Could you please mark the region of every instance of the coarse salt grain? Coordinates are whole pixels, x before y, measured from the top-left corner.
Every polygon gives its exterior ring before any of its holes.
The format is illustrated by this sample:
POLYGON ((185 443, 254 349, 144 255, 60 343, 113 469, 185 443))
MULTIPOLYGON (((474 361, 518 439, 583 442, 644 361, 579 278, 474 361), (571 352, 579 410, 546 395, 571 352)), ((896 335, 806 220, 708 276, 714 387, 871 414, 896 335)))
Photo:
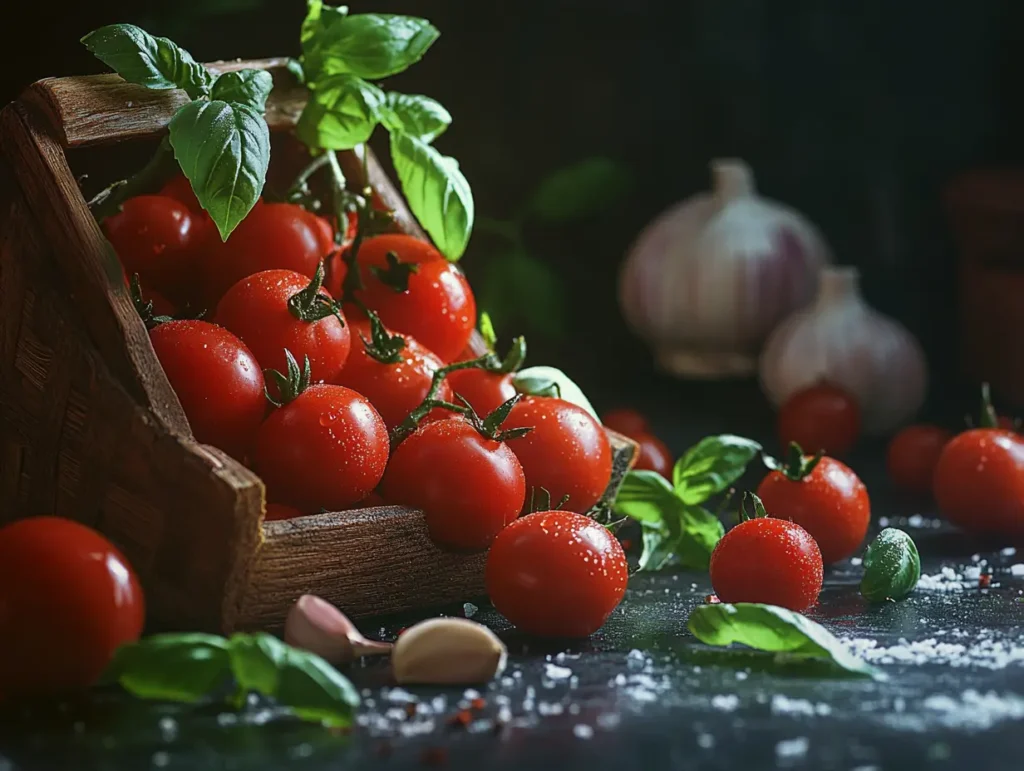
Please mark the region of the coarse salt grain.
POLYGON ((781 759, 786 758, 790 758, 801 757, 807 754, 809 747, 809 739, 806 737, 799 737, 792 739, 779 741, 775 747, 776 756, 781 759))
POLYGON ((585 740, 592 738, 594 734, 594 730, 591 726, 584 724, 576 724, 573 729, 573 733, 577 738, 585 740))
POLYGON ((981 730, 990 728, 995 724, 1004 720, 1019 720, 1024 718, 1024 699, 1014 694, 1000 695, 992 691, 984 693, 969 688, 956 698, 943 694, 937 694, 926 698, 922 704, 926 709, 940 713, 939 719, 946 727, 981 730))
POLYGON ((1010 574, 1016 577, 1024 576, 1024 564, 1020 563, 1016 563, 1010 567, 1010 574))
POLYGON ((739 705, 739 698, 735 695, 714 695, 711 700, 711 706, 715 709, 722 711, 734 711, 739 705))

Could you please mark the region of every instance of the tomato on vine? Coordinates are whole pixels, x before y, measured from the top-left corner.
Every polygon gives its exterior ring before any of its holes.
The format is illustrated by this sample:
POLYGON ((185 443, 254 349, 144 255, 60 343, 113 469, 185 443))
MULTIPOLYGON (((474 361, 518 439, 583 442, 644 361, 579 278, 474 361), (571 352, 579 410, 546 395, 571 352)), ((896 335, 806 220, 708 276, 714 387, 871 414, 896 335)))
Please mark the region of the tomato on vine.
POLYGON ((778 417, 778 432, 781 446, 785 448, 794 442, 809 451, 832 456, 844 456, 854 445, 860 432, 861 422, 859 405, 853 397, 842 389, 827 383, 820 383, 799 391, 788 398, 781 408, 778 417))
POLYGON ((766 603, 802 612, 816 603, 823 583, 823 557, 818 544, 811 534, 797 523, 767 515, 766 506, 757 497, 747 495, 753 499, 753 516, 747 515, 745 499, 741 513, 743 520, 722 537, 712 553, 709 567, 712 586, 719 601, 727 603, 766 603))
POLYGON ((132 566, 105 537, 76 521, 50 516, 40 516, 16 521, 0 528, 0 637, 3 641, 3 654, 0 658, 0 697, 59 692, 94 685, 120 645, 138 640, 144 626, 144 597, 132 566))
POLYGON ((805 456, 798 445, 792 444, 785 463, 766 457, 764 462, 772 469, 759 485, 757 495, 773 517, 790 520, 804 528, 816 541, 825 564, 830 564, 852 556, 862 544, 870 523, 870 500, 865 485, 850 468, 838 460, 823 455, 805 456))
POLYGON ((196 440, 216 447, 239 459, 244 457, 250 448, 266 412, 265 381, 257 360, 241 340, 223 327, 201 320, 175 320, 160 324, 149 332, 154 350, 189 421, 196 440))
POLYGON ((622 407, 607 411, 601 417, 602 422, 606 428, 631 438, 636 435, 650 433, 651 428, 647 419, 642 413, 633 408, 622 407))
POLYGON ((899 431, 891 440, 887 448, 886 463, 889 476, 895 486, 908 492, 921 496, 929 496, 932 491, 934 471, 943 450, 952 437, 952 433, 940 426, 922 424, 908 426, 899 431))
POLYGON ((622 600, 628 583, 628 566, 621 544, 606 528, 587 516, 561 510, 547 510, 529 514, 514 521, 499 533, 491 546, 485 569, 485 581, 488 594, 496 609, 520 630, 532 635, 560 638, 586 637, 599 629, 622 600))
POLYGON ((667 479, 671 479, 674 461, 671 452, 665 443, 651 433, 640 432, 630 436, 637 444, 638 450, 633 469, 638 470, 649 470, 658 473, 667 479))

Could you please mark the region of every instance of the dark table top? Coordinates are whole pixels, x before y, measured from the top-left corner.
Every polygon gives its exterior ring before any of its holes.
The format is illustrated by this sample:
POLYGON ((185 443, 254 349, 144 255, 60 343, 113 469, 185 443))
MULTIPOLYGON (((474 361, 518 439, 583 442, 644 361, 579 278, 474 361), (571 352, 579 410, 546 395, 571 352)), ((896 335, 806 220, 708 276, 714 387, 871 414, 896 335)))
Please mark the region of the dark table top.
MULTIPOLYGON (((522 638, 484 603, 471 616, 497 629, 511 649, 508 670, 479 694, 458 689, 400 689, 388 686, 386 661, 367 661, 348 672, 364 694, 356 730, 348 737, 297 722, 260 703, 239 715, 210 706, 145 705, 114 696, 5 715, 0 723, 0 771, 47 769, 274 769, 421 768, 696 769, 812 769, 816 771, 945 770, 976 766, 987 771, 1021 768, 1019 736, 1024 718, 1024 603, 1024 552, 1002 543, 980 543, 945 526, 927 510, 893 496, 884 482, 882 445, 868 440, 850 462, 871 490, 876 529, 887 524, 905 528, 915 539, 923 556, 921 585, 906 602, 869 608, 859 596, 860 567, 855 559, 828 570, 819 606, 809 614, 890 676, 886 682, 808 678, 697 665, 686 655, 694 641, 684 626, 689 612, 711 591, 707 575, 678 572, 634 576, 624 601, 600 632, 587 640, 566 645, 522 638), (451 717, 478 694, 486 703, 465 726, 451 724, 451 717), (991 588, 979 588, 978 574, 993 568, 991 588)), ((710 386, 677 387, 665 384, 647 406, 676 452, 707 433, 732 431, 767 440, 771 434, 767 411, 751 386, 736 386, 701 405, 693 394, 711 394, 710 386)), ((362 624, 365 633, 389 638, 415 617, 362 624)), ((744 481, 754 484, 763 470, 755 468, 744 481)))

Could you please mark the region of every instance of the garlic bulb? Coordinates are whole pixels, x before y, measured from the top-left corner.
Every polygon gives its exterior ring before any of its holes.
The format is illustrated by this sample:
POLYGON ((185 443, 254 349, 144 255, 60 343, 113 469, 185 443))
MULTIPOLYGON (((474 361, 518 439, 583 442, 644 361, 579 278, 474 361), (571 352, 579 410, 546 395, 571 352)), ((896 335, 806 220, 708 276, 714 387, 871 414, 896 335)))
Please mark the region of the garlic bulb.
POLYGON ((762 343, 781 320, 813 299, 820 267, 832 261, 829 249, 816 229, 798 213, 782 204, 757 196, 751 169, 741 160, 715 160, 711 165, 715 189, 679 203, 656 218, 637 239, 624 263, 619 283, 619 302, 627 322, 636 333, 650 343, 662 368, 679 376, 712 377, 755 374, 762 343))
POLYGON ((763 389, 774 404, 779 407, 790 395, 817 382, 826 381, 846 390, 859 401, 863 431, 872 434, 883 434, 901 425, 913 417, 924 401, 927 383, 927 369, 923 353, 916 339, 900 323, 870 308, 860 296, 858 269, 850 267, 828 267, 823 270, 820 289, 815 303, 784 321, 770 337, 761 356, 760 376, 763 389))

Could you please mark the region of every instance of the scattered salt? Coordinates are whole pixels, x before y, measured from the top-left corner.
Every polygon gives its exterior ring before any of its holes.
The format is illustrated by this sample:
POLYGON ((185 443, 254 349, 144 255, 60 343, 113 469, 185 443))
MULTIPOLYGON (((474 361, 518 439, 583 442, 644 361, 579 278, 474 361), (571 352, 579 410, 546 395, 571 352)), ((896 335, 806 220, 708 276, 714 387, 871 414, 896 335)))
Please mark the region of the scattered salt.
POLYGON ((809 747, 809 739, 806 737, 799 737, 789 740, 783 740, 777 743, 775 750, 777 757, 781 759, 788 758, 802 757, 807 754, 809 747))
POLYGON ((466 689, 463 694, 463 698, 471 701, 478 698, 481 696, 480 692, 474 689, 466 689))
POLYGON ((561 715, 564 711, 564 707, 561 703, 555 702, 554 703, 540 702, 537 708, 538 714, 544 716, 561 715))
POLYGON ((721 711, 734 711, 739 705, 739 698, 735 695, 715 695, 711 700, 711 705, 712 707, 721 711))
POLYGON ((1002 549, 1000 553, 1003 556, 1013 556, 1017 553, 1015 547, 1007 547, 1002 549))
POLYGON ((619 715, 615 713, 602 713, 597 717, 596 722, 599 727, 605 730, 610 730, 620 725, 621 719, 619 715))
POLYGON ((415 702, 418 700, 416 696, 408 691, 400 688, 393 688, 383 693, 384 697, 389 701, 393 703, 399 703, 401 704, 415 702))
POLYGON ((585 740, 592 738, 594 734, 594 730, 591 726, 584 724, 576 724, 573 729, 573 733, 577 738, 585 740))
POLYGON ((704 749, 710 749, 714 747, 715 743, 714 737, 710 734, 706 733, 702 733, 697 736, 697 745, 704 749))
POLYGON ((167 742, 171 742, 174 741, 178 733, 178 724, 172 717, 163 717, 159 720, 158 725, 162 739, 167 742))
POLYGON ((1016 577, 1024 576, 1024 564, 1020 563, 1016 563, 1010 567, 1010 574, 1016 577))
POLYGON ((946 727, 981 730, 986 729, 1003 720, 1019 720, 1024 718, 1024 698, 1010 694, 1002 696, 994 692, 982 693, 970 688, 956 698, 941 694, 930 696, 924 700, 923 705, 926 709, 940 713, 939 719, 946 727))
POLYGON ((544 674, 545 677, 551 680, 563 680, 569 678, 572 674, 572 670, 566 667, 562 667, 554 664, 546 664, 544 674))
POLYGON ((792 699, 782 694, 774 694, 771 701, 771 710, 774 715, 803 715, 811 717, 818 715, 827 715, 831 713, 831 708, 828 704, 822 703, 815 704, 808 700, 798 698, 792 699))

